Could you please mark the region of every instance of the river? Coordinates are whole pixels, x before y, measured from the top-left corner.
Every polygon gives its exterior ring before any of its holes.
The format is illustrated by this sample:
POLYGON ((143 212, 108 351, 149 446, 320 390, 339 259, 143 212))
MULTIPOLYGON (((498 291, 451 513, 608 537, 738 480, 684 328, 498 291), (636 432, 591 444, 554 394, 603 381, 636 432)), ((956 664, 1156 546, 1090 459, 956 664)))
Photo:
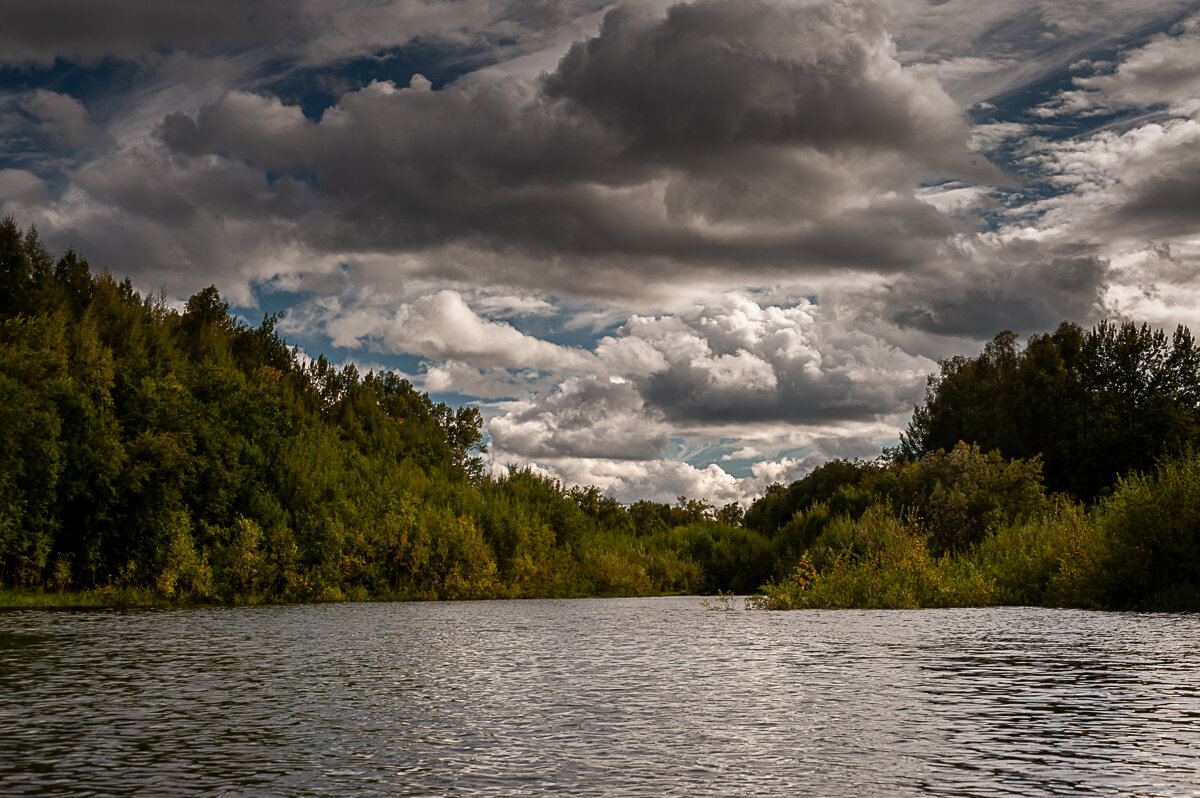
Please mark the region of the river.
POLYGON ((603 796, 1184 795, 1200 794, 1200 617, 1013 608, 906 611, 705 611, 697 598, 330 605, 162 610, 0 611, 0 795, 409 796, 603 796))

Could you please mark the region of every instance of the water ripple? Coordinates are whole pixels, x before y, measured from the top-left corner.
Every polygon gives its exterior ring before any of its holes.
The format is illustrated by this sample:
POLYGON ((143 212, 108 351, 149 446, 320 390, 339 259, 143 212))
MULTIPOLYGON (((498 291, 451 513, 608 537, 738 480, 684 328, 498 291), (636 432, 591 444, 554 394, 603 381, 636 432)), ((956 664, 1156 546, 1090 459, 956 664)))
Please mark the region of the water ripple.
POLYGON ((1200 794, 1200 616, 1119 614, 1023 609, 892 612, 705 612, 695 598, 667 599, 390 604, 88 612, 5 611, 0 619, 0 793, 16 796, 97 795, 325 796, 342 795, 557 796, 1169 795, 1200 794))

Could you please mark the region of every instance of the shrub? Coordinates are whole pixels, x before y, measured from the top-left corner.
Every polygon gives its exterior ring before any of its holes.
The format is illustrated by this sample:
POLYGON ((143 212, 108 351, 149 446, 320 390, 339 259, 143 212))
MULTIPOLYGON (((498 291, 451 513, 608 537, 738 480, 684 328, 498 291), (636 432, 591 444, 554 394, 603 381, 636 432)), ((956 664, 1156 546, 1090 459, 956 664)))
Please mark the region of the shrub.
POLYGON ((1114 494, 1101 505, 1097 521, 1101 532, 1110 549, 1103 578, 1103 598, 1108 605, 1118 607, 1139 607, 1149 609, 1200 608, 1200 455, 1190 451, 1180 458, 1162 462, 1152 475, 1133 475, 1121 480, 1114 494))
POLYGON ((857 521, 844 515, 834 520, 816 543, 822 547, 816 557, 806 553, 786 581, 763 586, 767 606, 780 609, 807 607, 905 608, 980 605, 993 603, 993 589, 987 575, 966 559, 932 558, 920 530, 898 518, 883 504, 875 504, 857 521))

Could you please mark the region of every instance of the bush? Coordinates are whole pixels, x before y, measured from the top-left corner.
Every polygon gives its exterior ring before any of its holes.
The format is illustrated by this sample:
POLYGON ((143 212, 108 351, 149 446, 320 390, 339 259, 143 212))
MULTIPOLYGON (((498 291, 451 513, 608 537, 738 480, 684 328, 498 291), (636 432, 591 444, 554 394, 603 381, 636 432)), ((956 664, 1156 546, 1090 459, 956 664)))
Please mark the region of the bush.
POLYGON ((1041 482, 1041 460, 1004 460, 996 450, 985 455, 978 447, 960 443, 949 453, 939 450, 903 467, 898 477, 894 500, 909 511, 926 532, 931 550, 938 554, 965 552, 1003 524, 1021 521, 1045 512, 1047 501, 1041 482))
POLYGON ((1005 524, 983 540, 971 556, 976 566, 994 583, 996 603, 1009 605, 1056 605, 1095 606, 1093 586, 1101 556, 1094 527, 1084 506, 1060 497, 1048 513, 1021 521, 1005 524))
POLYGON ((1101 505, 1097 520, 1100 531, 1109 548, 1105 572, 1102 577, 1102 599, 1108 606, 1150 609, 1200 609, 1200 515, 1200 455, 1190 452, 1177 459, 1161 462, 1152 475, 1133 475, 1121 480, 1114 494, 1101 505))
POLYGON ((862 608, 906 608, 986 605, 994 602, 992 585, 986 575, 969 560, 931 556, 920 530, 898 518, 882 504, 875 504, 857 521, 843 515, 834 520, 817 542, 819 550, 816 556, 806 553, 786 580, 764 586, 765 605, 776 609, 849 607, 862 608))

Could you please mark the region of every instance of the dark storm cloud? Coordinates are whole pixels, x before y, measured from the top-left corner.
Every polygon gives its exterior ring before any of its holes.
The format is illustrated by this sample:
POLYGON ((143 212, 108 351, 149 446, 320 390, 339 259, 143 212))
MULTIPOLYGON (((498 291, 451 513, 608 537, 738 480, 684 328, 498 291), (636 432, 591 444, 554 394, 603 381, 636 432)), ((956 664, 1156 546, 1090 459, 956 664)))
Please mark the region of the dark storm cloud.
POLYGON ((147 2, 143 0, 43 0, 27 3, 6 3, 0 19, 0 63, 30 63, 51 64, 56 60, 91 62, 107 57, 135 59, 170 50, 237 50, 282 40, 299 32, 296 4, 279 0, 206 0, 202 2, 147 2))
POLYGON ((835 2, 796 7, 751 0, 706 0, 670 8, 665 21, 621 7, 607 15, 598 37, 574 45, 543 84, 549 97, 566 99, 625 137, 627 150, 659 161, 690 160, 697 154, 754 144, 791 146, 808 145, 821 150, 893 149, 922 156, 926 163, 964 153, 965 137, 955 105, 939 90, 902 73, 890 57, 881 12, 868 4, 835 2))
POLYGON ((674 7, 664 20, 613 10, 597 36, 573 47, 539 85, 470 77, 434 93, 420 79, 404 90, 382 82, 347 94, 316 123, 275 99, 236 92, 193 116, 170 115, 162 126, 162 138, 177 155, 222 154, 279 173, 313 177, 344 240, 311 238, 313 247, 412 250, 457 243, 540 258, 561 256, 659 258, 685 268, 704 263, 742 271, 811 269, 829 266, 893 270, 916 266, 930 246, 955 230, 950 220, 912 197, 909 187, 922 174, 971 167, 967 161, 966 132, 955 106, 934 82, 909 74, 895 62, 878 16, 857 3, 799 7, 725 1, 674 7), (773 198, 772 203, 729 203, 731 190, 773 198))
POLYGON ((912 387, 922 378, 913 374, 912 384, 879 382, 862 384, 845 373, 830 373, 817 376, 796 372, 781 372, 770 391, 748 391, 737 385, 713 386, 708 370, 682 365, 667 372, 646 379, 641 387, 647 405, 661 409, 668 421, 704 425, 775 423, 814 425, 873 419, 881 415, 902 413, 907 410, 912 387))
POLYGON ((311 188, 305 184, 285 178, 270 185, 262 173, 235 162, 203 160, 172 164, 146 162, 135 155, 105 160, 89 166, 74 174, 75 183, 85 189, 91 197, 111 207, 118 207, 131 216, 157 223, 169 228, 187 228, 212 208, 219 207, 232 218, 246 220, 267 218, 294 223, 312 211, 315 204, 311 188))
MULTIPOLYGON (((7 202, 18 204, 39 204, 49 199, 49 193, 46 184, 35 175, 25 170, 5 168, 0 170, 0 206, 7 202)), ((0 207, 0 211, 6 210, 0 207)))
POLYGON ((19 105, 31 119, 35 120, 39 131, 50 139, 53 144, 66 146, 78 150, 98 152, 108 149, 113 143, 112 138, 92 121, 87 110, 78 99, 59 93, 37 89, 21 98, 19 105))
POLYGON ((1155 239, 1194 235, 1200 230, 1200 157, 1194 157, 1190 163, 1176 164, 1172 171, 1141 182, 1132 189, 1110 219, 1115 224, 1136 230, 1139 234, 1155 239))
POLYGON ((949 271, 937 279, 907 278, 893 287, 886 300, 890 315, 897 324, 943 335, 965 336, 977 339, 987 338, 1005 329, 1027 334, 1051 330, 1064 320, 1089 321, 1103 314, 1103 299, 1111 266, 1089 246, 1072 246, 1046 251, 1033 242, 1016 242, 998 250, 985 250, 969 268, 949 271))

